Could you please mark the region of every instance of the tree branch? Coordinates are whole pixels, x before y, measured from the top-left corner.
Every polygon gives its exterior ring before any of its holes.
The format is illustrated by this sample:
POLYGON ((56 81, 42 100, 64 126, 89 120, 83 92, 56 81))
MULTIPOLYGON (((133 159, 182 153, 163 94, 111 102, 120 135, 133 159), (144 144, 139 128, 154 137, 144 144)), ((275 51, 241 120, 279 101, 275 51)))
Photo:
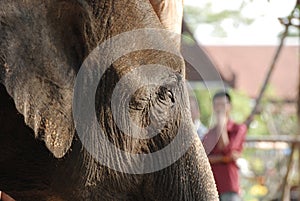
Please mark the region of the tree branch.
POLYGON ((278 46, 275 54, 271 64, 269 68, 269 70, 266 76, 260 91, 258 97, 256 98, 256 102, 250 114, 247 118, 244 123, 249 127, 249 126, 253 120, 255 114, 256 114, 260 104, 262 98, 273 71, 274 71, 275 66, 278 59, 281 51, 284 44, 284 41, 288 34, 289 27, 292 25, 291 20, 297 7, 299 4, 298 2, 295 7, 289 16, 285 19, 279 19, 279 20, 285 27, 285 29, 282 35, 281 34, 280 42, 279 46, 278 46))

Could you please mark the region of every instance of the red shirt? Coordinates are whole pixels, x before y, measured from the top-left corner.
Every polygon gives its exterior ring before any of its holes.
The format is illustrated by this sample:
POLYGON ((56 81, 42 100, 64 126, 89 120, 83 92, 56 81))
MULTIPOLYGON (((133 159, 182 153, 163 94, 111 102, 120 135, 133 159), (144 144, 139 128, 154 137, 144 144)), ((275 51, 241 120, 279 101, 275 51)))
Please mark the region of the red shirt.
MULTIPOLYGON (((246 125, 242 124, 240 125, 235 123, 231 121, 228 121, 227 126, 228 135, 229 139, 229 144, 223 149, 221 149, 216 145, 218 141, 218 135, 215 128, 213 128, 207 133, 203 139, 203 144, 207 154, 210 155, 222 155, 227 156, 231 155, 232 151, 236 151, 240 153, 243 149, 243 145, 246 135, 247 129, 246 125)), ((239 182, 238 167, 235 161, 232 161, 228 163, 219 163, 211 164, 212 170, 216 183, 217 189, 220 194, 227 192, 234 192, 239 193, 239 182)))

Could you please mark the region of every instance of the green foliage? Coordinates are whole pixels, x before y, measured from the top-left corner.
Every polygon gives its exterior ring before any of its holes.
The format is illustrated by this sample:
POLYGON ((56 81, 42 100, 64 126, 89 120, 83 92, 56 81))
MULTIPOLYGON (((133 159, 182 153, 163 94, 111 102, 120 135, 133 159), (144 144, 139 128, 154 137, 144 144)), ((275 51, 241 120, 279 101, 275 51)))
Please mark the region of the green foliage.
MULTIPOLYGON (((234 27, 238 27, 241 25, 248 25, 254 22, 254 19, 243 16, 241 12, 249 2, 245 1, 239 6, 241 7, 237 10, 225 10, 218 12, 213 12, 212 5, 211 3, 206 3, 203 7, 191 6, 184 6, 184 16, 193 33, 199 24, 208 24, 213 26, 213 30, 212 35, 223 37, 227 36, 226 32, 221 23, 229 19, 234 27)), ((291 37, 299 37, 300 25, 300 3, 298 2, 295 8, 288 17, 280 19, 286 22, 291 21, 291 26, 289 27, 288 36, 291 37)), ((281 37, 282 33, 279 33, 278 37, 281 37)))
POLYGON ((185 32, 181 34, 183 34, 183 37, 181 37, 182 41, 183 44, 191 46, 195 44, 195 42, 193 38, 191 38, 193 37, 189 35, 191 34, 188 34, 185 32))
MULTIPOLYGON (((284 19, 280 19, 283 23, 285 20, 285 22, 289 21, 290 24, 288 32, 288 36, 291 37, 299 37, 300 33, 300 2, 298 1, 294 9, 288 17, 284 19)), ((279 36, 282 36, 282 33, 280 33, 279 36)))
MULTIPOLYGON (((260 149, 252 145, 247 143, 241 157, 247 162, 248 174, 242 175, 241 184, 243 199, 248 201, 259 200, 270 200, 276 193, 285 173, 285 169, 288 159, 289 149, 260 149)), ((260 114, 256 115, 250 126, 247 135, 256 136, 277 134, 270 127, 270 121, 277 127, 279 134, 291 134, 294 128, 296 131, 297 123, 296 114, 287 112, 285 112, 286 104, 274 104, 270 102, 270 99, 278 101, 275 95, 275 91, 272 87, 268 86, 261 104, 260 114), (284 130, 288 133, 283 133, 284 130)), ((234 90, 228 90, 232 98, 232 111, 231 116, 233 120, 241 123, 248 117, 254 105, 254 101, 242 92, 234 90)), ((209 91, 201 85, 194 91, 199 104, 199 108, 201 115, 201 120, 207 127, 211 127, 212 102, 212 97, 215 92, 214 90, 209 91)))
MULTIPOLYGON (((249 175, 242 174, 241 185, 244 190, 243 195, 244 200, 251 200, 256 197, 259 200, 270 200, 277 196, 277 192, 283 179, 286 172, 286 167, 289 157, 287 157, 290 153, 290 149, 278 149, 270 148, 261 149, 255 146, 246 146, 241 156, 248 162, 248 168, 251 173, 251 176, 249 175), (265 193, 259 193, 257 188, 254 192, 255 187, 263 187, 265 193)), ((254 145, 254 143, 251 144, 254 145)))
POLYGON ((254 119, 251 124, 248 130, 248 135, 254 135, 252 136, 257 135, 255 136, 263 135, 267 135, 269 134, 269 130, 266 123, 265 119, 260 115, 256 115, 254 118, 254 119))
MULTIPOLYGON (((297 120, 296 113, 286 112, 286 109, 292 110, 292 106, 284 104, 285 103, 280 104, 280 100, 275 96, 275 91, 273 87, 267 86, 265 94, 260 105, 260 113, 254 117, 254 119, 250 125, 248 132, 248 135, 257 136, 273 134, 273 135, 290 134, 295 134, 297 130, 297 120), (274 100, 278 102, 275 104, 270 102, 270 100, 274 100)), ((231 118, 235 121, 239 123, 243 123, 249 115, 255 103, 253 99, 250 98, 243 92, 235 90, 228 90, 232 98, 232 107, 231 118)), ((196 97, 199 105, 200 114, 200 118, 203 124, 208 127, 212 127, 212 114, 213 110, 212 105, 212 97, 216 90, 209 91, 201 85, 193 90, 196 97)))
POLYGON ((209 127, 211 120, 211 115, 213 110, 212 109, 212 95, 207 89, 203 89, 199 88, 197 89, 195 89, 194 92, 197 99, 199 105, 200 115, 200 119, 202 123, 208 127, 209 127))
MULTIPOLYGON (((230 90, 229 92, 232 98, 232 119, 233 119, 238 122, 241 123, 247 118, 251 111, 251 100, 245 93, 236 91, 234 90, 230 90)), ((200 88, 195 89, 194 92, 198 101, 200 113, 201 113, 201 120, 205 126, 210 126, 211 120, 211 116, 213 111, 212 104, 212 97, 213 95, 216 91, 215 90, 211 91, 206 90, 208 89, 200 88)))
MULTIPOLYGON (((228 90, 232 98, 232 107, 231 118, 235 121, 239 123, 243 123, 249 115, 251 111, 253 105, 253 101, 243 92, 238 91, 234 90, 228 90)), ((213 110, 212 105, 212 96, 217 91, 209 91, 205 88, 199 87, 194 90, 195 95, 198 101, 200 113, 201 113, 200 119, 205 126, 210 127, 212 126, 212 114, 213 110)), ((264 135, 269 133, 267 125, 264 119, 261 115, 257 115, 254 120, 249 129, 248 134, 253 135, 264 135)))
MULTIPOLYGON (((238 27, 241 24, 251 24, 253 21, 253 19, 247 18, 242 16, 240 12, 240 10, 226 10, 219 12, 216 13, 212 11, 212 7, 211 3, 207 3, 203 8, 191 6, 185 6, 184 9, 185 18, 189 25, 190 25, 193 32, 196 28, 198 24, 209 24, 214 26, 214 29, 213 34, 217 36, 226 37, 227 33, 226 32, 223 28, 221 24, 222 21, 230 19, 232 22, 234 27, 238 27)), ((240 9, 244 8, 244 4, 242 4, 240 9)))
POLYGON ((247 118, 251 111, 251 100, 245 93, 233 90, 230 91, 230 92, 232 99, 232 109, 231 116, 235 121, 240 123, 244 122, 246 118, 247 118))

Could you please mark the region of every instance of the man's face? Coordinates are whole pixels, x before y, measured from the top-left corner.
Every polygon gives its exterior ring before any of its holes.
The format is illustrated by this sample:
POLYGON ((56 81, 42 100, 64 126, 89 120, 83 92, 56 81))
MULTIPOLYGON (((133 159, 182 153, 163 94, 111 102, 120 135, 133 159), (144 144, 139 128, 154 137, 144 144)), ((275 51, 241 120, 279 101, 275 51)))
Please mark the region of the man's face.
POLYGON ((220 114, 222 113, 227 115, 225 116, 229 116, 231 108, 231 105, 229 101, 226 96, 221 96, 223 97, 218 97, 214 99, 213 104, 214 111, 216 114, 220 114))

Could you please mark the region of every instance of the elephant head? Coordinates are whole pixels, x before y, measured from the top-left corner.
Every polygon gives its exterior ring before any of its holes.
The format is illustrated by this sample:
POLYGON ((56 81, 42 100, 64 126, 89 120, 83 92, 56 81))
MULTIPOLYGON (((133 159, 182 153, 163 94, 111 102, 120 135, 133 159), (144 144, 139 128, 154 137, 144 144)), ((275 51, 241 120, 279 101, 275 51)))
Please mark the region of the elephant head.
MULTIPOLYGON (((92 171, 96 185, 103 185, 97 189, 108 192, 102 182, 113 183, 125 191, 130 191, 128 180, 133 181, 144 190, 135 193, 139 199, 154 200, 216 200, 216 190, 209 164, 200 141, 194 132, 189 111, 187 92, 184 77, 184 63, 179 53, 180 37, 170 32, 180 33, 182 13, 182 1, 156 1, 152 0, 116 1, 71 0, 23 1, 8 0, 0 2, 0 79, 15 103, 17 109, 24 117, 25 123, 34 130, 35 137, 41 139, 56 158, 63 158, 70 149, 75 136, 81 140, 84 155, 91 158, 82 157, 81 166, 86 166, 86 171, 92 171), (177 143, 171 149, 158 157, 152 157, 177 139, 177 143), (106 177, 101 169, 102 165, 109 166, 106 177), (186 148, 180 155, 176 153, 182 146, 186 148), (103 137, 99 137, 98 129, 102 129, 103 137), (169 165, 154 169, 161 164, 169 165), (140 158, 146 155, 152 155, 147 158, 140 158), (118 154, 115 150, 120 150, 122 154, 118 154), (103 143, 105 137, 107 142, 103 143), (138 168, 137 172, 132 170, 138 168)), ((108 193, 106 197, 96 196, 94 199, 113 200, 108 193)), ((116 199, 125 199, 116 195, 116 199)), ((71 157, 72 161, 77 157, 71 157)))

